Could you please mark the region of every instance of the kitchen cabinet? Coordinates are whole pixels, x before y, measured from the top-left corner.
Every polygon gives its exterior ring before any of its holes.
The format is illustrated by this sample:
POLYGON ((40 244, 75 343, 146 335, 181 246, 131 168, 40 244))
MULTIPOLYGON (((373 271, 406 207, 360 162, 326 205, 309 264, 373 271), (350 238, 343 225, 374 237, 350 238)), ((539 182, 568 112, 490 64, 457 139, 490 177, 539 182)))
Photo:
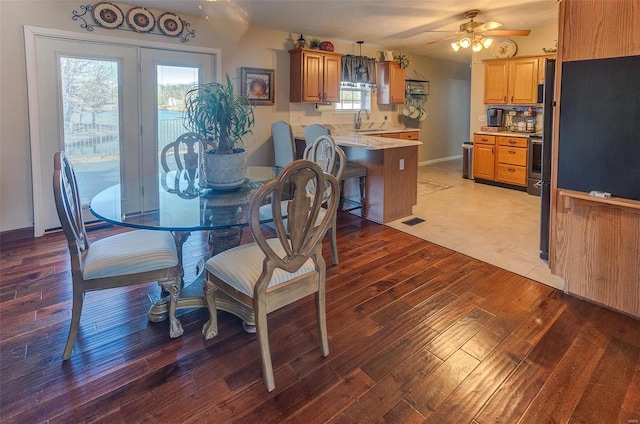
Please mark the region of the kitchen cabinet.
POLYGON ((419 138, 419 131, 408 131, 406 132, 398 132, 386 133, 380 134, 380 136, 388 138, 395 138, 407 140, 418 140, 419 138))
POLYGON ((340 99, 340 80, 341 58, 343 54, 310 49, 297 49, 289 51, 290 55, 290 102, 309 102, 313 103, 324 102, 338 102, 340 99))
POLYGON ((404 104, 405 100, 405 69, 400 67, 400 63, 397 61, 385 61, 377 63, 377 91, 378 89, 377 100, 377 104, 404 104))
POLYGON ((495 180, 501 182, 521 186, 527 186, 527 154, 528 138, 516 137, 497 136, 497 158, 495 180))
POLYGON ((482 135, 475 134, 474 137, 473 173, 475 179, 481 179, 493 181, 495 177, 495 148, 496 136, 482 135))
POLYGON ((540 56, 514 59, 498 60, 489 60, 485 61, 485 87, 484 104, 515 104, 520 105, 533 104, 537 104, 537 98, 538 70, 540 56))

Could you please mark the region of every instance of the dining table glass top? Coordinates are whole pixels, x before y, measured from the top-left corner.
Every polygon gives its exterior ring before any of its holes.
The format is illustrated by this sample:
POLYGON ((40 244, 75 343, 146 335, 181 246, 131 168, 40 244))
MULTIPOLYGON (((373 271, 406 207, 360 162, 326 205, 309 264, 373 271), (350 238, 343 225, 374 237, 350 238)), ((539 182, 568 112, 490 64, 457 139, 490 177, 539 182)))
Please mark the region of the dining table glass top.
POLYGON ((113 224, 141 229, 154 229, 172 231, 191 231, 224 229, 248 225, 250 203, 257 190, 263 185, 276 177, 278 168, 271 167, 249 166, 244 183, 239 187, 224 189, 200 188, 198 176, 192 171, 173 171, 135 181, 125 182, 110 187, 100 192, 91 200, 90 210, 97 218, 113 224))

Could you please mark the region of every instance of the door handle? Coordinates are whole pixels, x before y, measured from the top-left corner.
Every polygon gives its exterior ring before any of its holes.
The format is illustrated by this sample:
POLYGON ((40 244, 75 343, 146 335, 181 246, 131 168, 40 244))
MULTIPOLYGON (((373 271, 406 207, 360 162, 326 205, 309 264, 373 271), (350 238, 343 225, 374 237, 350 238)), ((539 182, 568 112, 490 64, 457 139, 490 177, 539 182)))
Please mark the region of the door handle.
POLYGON ((532 187, 539 188, 537 189, 541 188, 542 184, 542 180, 540 180, 538 181, 532 185, 534 186, 532 187))

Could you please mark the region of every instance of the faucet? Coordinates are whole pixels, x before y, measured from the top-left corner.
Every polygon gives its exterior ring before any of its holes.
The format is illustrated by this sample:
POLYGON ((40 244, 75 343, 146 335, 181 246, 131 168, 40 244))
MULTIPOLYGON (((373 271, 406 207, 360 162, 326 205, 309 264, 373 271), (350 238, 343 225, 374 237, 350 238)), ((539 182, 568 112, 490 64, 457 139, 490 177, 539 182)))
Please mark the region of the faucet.
POLYGON ((367 110, 364 107, 357 112, 356 118, 355 129, 357 130, 361 129, 362 123, 361 119, 360 114, 362 111, 365 111, 367 119, 368 121, 370 118, 370 117, 367 110))

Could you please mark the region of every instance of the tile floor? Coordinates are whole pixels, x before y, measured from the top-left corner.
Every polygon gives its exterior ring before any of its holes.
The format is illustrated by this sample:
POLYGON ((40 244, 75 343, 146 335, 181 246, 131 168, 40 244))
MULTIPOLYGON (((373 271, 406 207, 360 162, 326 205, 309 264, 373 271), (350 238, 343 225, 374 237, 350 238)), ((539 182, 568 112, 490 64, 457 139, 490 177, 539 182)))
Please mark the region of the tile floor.
POLYGON ((476 183, 472 180, 462 178, 462 159, 444 162, 418 167, 418 180, 425 180, 452 187, 419 196, 417 205, 413 209, 414 215, 389 223, 389 226, 537 281, 559 289, 564 289, 564 279, 551 274, 547 263, 539 258, 539 218, 540 197, 530 195, 525 192, 476 183), (426 221, 412 226, 401 223, 413 217, 421 218, 426 221))

